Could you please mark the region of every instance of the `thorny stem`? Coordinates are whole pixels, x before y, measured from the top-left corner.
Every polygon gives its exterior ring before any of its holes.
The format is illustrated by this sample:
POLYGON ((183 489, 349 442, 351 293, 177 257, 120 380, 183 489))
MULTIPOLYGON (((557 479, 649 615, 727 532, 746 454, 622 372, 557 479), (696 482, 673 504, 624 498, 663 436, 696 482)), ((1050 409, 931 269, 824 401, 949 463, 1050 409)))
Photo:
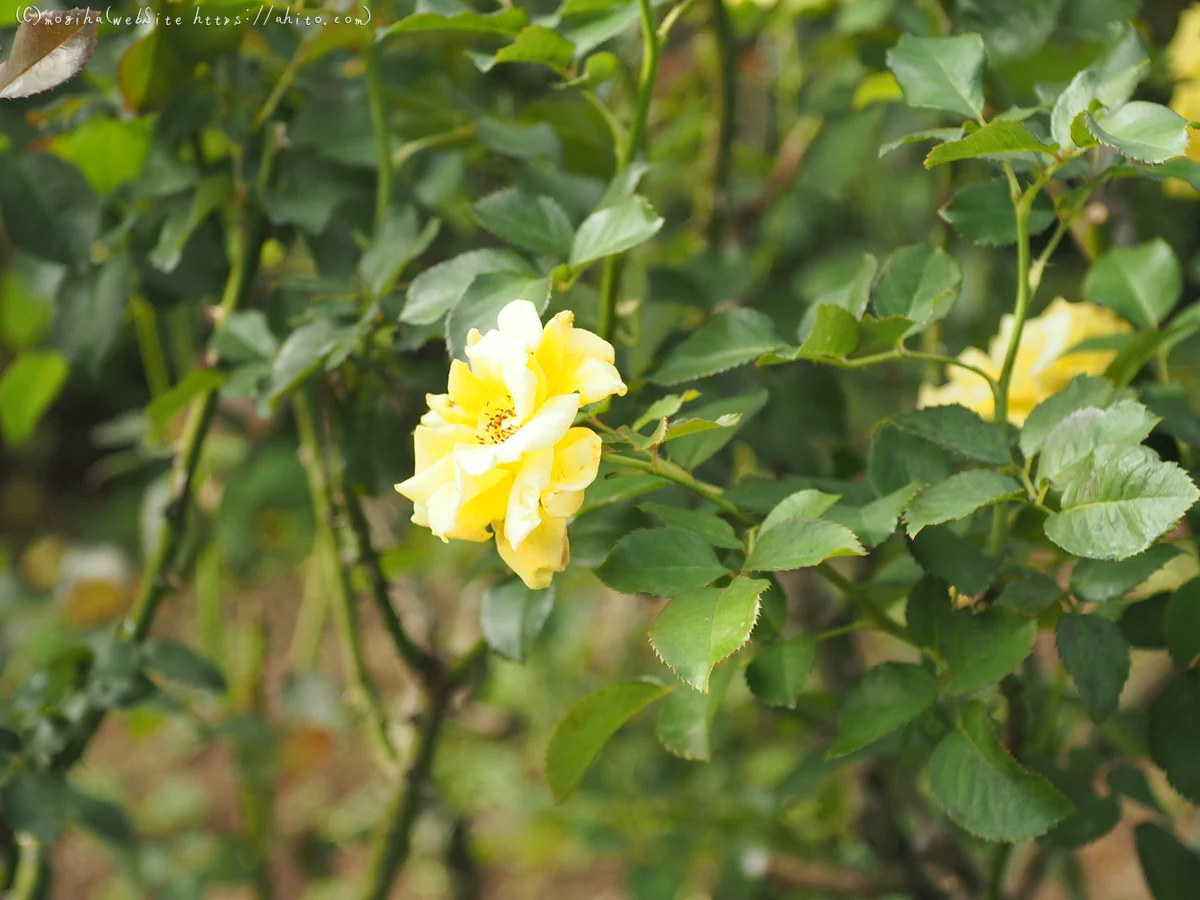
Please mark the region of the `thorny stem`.
POLYGON ((375 231, 377 236, 385 220, 392 196, 393 172, 393 162, 389 136, 387 109, 381 72, 379 47, 373 36, 365 41, 363 53, 366 70, 367 86, 373 133, 375 141, 378 173, 375 210, 375 231))
POLYGON ((369 526, 356 491, 351 487, 342 484, 341 491, 345 508, 358 545, 358 561, 366 574, 377 610, 398 654, 415 672, 428 676, 436 674, 439 665, 436 659, 412 640, 391 601, 388 585, 383 573, 380 559, 371 541, 369 526))
POLYGON ((436 746, 454 694, 473 677, 477 664, 486 654, 486 643, 481 640, 451 667, 444 683, 431 690, 430 703, 420 730, 416 754, 404 778, 399 781, 385 817, 388 826, 380 830, 373 848, 367 883, 361 896, 362 900, 386 900, 399 872, 410 854, 412 832, 421 808, 434 761, 436 746))
MULTIPOLYGON (((663 44, 655 28, 652 0, 638 0, 643 48, 643 57, 634 114, 624 145, 618 149, 617 172, 624 172, 642 150, 663 44)), ((598 332, 601 337, 611 341, 615 325, 616 302, 621 278, 622 254, 615 254, 606 258, 602 272, 600 314, 598 332)))
POLYGON ((311 402, 302 388, 293 395, 293 406, 300 442, 302 461, 308 477, 317 531, 314 552, 321 555, 332 573, 333 605, 347 677, 365 721, 367 732, 384 767, 390 769, 396 761, 397 753, 389 734, 388 721, 378 692, 366 667, 361 644, 355 598, 348 569, 342 563, 338 549, 337 530, 328 462, 316 430, 311 402))

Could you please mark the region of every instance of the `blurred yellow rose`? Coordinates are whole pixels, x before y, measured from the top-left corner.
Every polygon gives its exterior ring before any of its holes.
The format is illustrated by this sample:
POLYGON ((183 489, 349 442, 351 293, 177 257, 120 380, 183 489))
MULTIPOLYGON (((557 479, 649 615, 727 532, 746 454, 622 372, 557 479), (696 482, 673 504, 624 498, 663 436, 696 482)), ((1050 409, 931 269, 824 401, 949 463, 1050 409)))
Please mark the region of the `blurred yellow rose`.
POLYGON ((501 556, 531 589, 545 588, 570 560, 566 524, 582 505, 584 489, 597 477, 602 440, 588 428, 572 426, 580 407, 627 391, 615 367, 613 346, 593 333, 575 328, 573 312, 560 312, 543 328, 535 307, 527 301, 513 301, 498 314, 497 328, 482 336, 474 328, 467 337, 467 362, 452 361, 447 394, 427 395, 429 409, 414 432, 416 473, 395 488, 416 504, 412 520, 442 538, 484 542, 494 537, 501 556))
MULTIPOLYGON (((1116 350, 1072 350, 1084 341, 1131 331, 1131 326, 1110 310, 1089 302, 1069 302, 1060 296, 1052 302, 1042 315, 1026 321, 1014 366, 1008 398, 1008 419, 1019 425, 1040 402, 1060 391, 1078 374, 1101 375, 1116 355, 1116 350)), ((988 384, 980 375, 953 365, 947 369, 947 382, 942 386, 923 385, 918 398, 919 408, 960 403, 987 418, 995 416, 994 399, 988 384)), ((1010 314, 1002 318, 998 334, 992 339, 986 354, 977 348, 968 348, 958 357, 962 362, 973 365, 998 380, 1012 336, 1014 317, 1010 314)))
MULTIPOLYGON (((1171 108, 1189 121, 1200 121, 1200 5, 1193 5, 1182 13, 1175 33, 1167 48, 1169 70, 1176 83, 1170 103, 1171 108)), ((1166 183, 1168 193, 1177 196, 1197 196, 1197 192, 1186 182, 1179 179, 1168 179, 1166 183)), ((1191 159, 1200 160, 1200 140, 1195 129, 1191 129, 1187 154, 1191 159)))

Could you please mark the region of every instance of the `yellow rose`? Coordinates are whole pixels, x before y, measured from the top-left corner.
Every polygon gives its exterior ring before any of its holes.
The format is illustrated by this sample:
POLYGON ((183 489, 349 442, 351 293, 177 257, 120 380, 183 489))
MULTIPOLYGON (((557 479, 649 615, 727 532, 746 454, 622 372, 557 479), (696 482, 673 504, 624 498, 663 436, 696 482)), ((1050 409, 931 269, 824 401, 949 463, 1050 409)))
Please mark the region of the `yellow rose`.
POLYGON ((615 367, 613 346, 595 334, 575 327, 573 312, 560 312, 543 328, 535 307, 527 301, 513 301, 500 312, 496 328, 483 335, 473 328, 467 339, 467 362, 452 361, 447 394, 427 395, 428 409, 414 433, 416 474, 395 488, 416 504, 412 522, 430 528, 438 537, 483 542, 495 537, 500 556, 531 589, 545 588, 570 560, 566 524, 582 505, 584 490, 596 477, 601 455, 601 439, 588 428, 572 426, 580 407, 627 391, 615 367))
POLYGON ((1200 79, 1200 5, 1194 4, 1180 15, 1176 31, 1167 48, 1167 55, 1170 73, 1175 80, 1200 79))
MULTIPOLYGON (((1116 355, 1116 350, 1097 350, 1071 351, 1084 341, 1130 331, 1132 327, 1110 310, 1089 302, 1069 302, 1060 296, 1052 302, 1042 315, 1026 321, 1014 366, 1008 401, 1008 419, 1019 425, 1040 402, 1065 388, 1077 374, 1101 375, 1116 355)), ((941 386, 923 385, 918 398, 919 408, 960 403, 987 418, 995 416, 994 399, 989 385, 983 378, 967 369, 953 366, 947 368, 947 383, 941 386)), ((987 354, 976 348, 968 348, 958 357, 962 362, 973 365, 998 380, 1012 337, 1014 318, 1010 313, 1002 318, 998 334, 992 340, 987 354)))

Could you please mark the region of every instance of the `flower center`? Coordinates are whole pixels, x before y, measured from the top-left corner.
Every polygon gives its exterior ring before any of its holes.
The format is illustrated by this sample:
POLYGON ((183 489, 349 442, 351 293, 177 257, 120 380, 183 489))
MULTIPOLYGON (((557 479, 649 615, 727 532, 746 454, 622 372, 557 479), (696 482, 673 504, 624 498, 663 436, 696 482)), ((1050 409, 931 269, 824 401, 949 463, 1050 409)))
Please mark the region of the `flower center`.
POLYGON ((488 401, 481 412, 477 426, 476 436, 481 444, 500 444, 516 433, 520 426, 515 413, 514 404, 510 394, 503 397, 488 401))

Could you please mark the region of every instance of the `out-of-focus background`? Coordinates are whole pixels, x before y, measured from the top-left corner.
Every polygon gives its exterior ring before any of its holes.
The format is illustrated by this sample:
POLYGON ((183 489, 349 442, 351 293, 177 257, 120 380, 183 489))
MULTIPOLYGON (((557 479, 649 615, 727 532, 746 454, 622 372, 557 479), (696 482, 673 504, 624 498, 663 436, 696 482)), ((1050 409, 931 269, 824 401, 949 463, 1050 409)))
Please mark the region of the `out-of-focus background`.
MULTIPOLYGON (((521 15, 571 39, 561 67, 495 60, 514 34, 483 28, 396 32, 367 51, 359 26, 100 24, 97 52, 83 73, 54 93, 0 103, 0 368, 51 347, 70 367, 0 395, 0 641, 5 709, 18 718, 43 710, 133 602, 170 498, 168 468, 195 385, 180 390, 200 360, 230 266, 229 224, 266 140, 279 140, 252 303, 270 325, 263 348, 246 343, 238 376, 225 382, 194 486, 196 505, 154 633, 197 649, 223 671, 228 691, 174 682, 135 703, 118 697, 71 783, 128 811, 136 841, 38 802, 47 832, 66 831, 53 851, 48 899, 356 898, 392 789, 362 729, 336 634, 336 573, 314 546, 321 534, 291 405, 270 399, 271 357, 299 314, 346 303, 372 215, 378 145, 371 121, 381 102, 396 170, 396 209, 412 210, 395 253, 413 258, 374 310, 390 330, 356 333, 353 365, 320 374, 341 406, 338 428, 346 469, 365 490, 364 510, 391 600, 418 643, 451 657, 473 647, 496 558, 484 545, 442 542, 408 522, 412 506, 389 487, 413 471, 411 433, 428 392, 445 384, 445 350, 427 321, 394 325, 414 276, 457 254, 498 244, 473 221, 469 205, 515 178, 555 197, 576 221, 594 206, 616 168, 607 115, 627 121, 640 58, 636 0, 523 3, 521 15), (371 65, 381 67, 382 97, 365 88, 371 65)), ((1012 301, 1011 252, 953 238, 936 212, 955 189, 949 167, 925 171, 922 144, 879 156, 889 139, 938 122, 936 114, 904 108, 883 57, 902 32, 983 31, 996 72, 988 93, 1016 104, 1110 50, 1130 19, 1152 57, 1143 93, 1192 117, 1190 76, 1200 84, 1200 17, 1175 0, 703 0, 653 4, 656 17, 679 16, 665 45, 648 125, 648 170, 641 189, 668 223, 633 274, 625 302, 655 298, 635 350, 621 345, 618 363, 630 382, 645 378, 671 329, 731 300, 745 300, 793 330, 809 303, 855 278, 863 254, 930 239, 950 247, 963 270, 963 296, 939 338, 953 352, 986 342, 1012 301)), ((571 528, 573 567, 556 580, 553 612, 523 663, 490 654, 484 676, 454 700, 395 898, 669 900, 907 896, 867 836, 878 808, 912 786, 883 783, 865 791, 854 767, 826 761, 810 742, 830 730, 837 661, 812 680, 796 709, 764 710, 737 675, 694 761, 664 751, 653 714, 620 731, 569 803, 553 803, 542 765, 552 727, 578 698, 615 680, 663 671, 645 637, 659 605, 605 589, 591 572, 638 513, 633 495, 615 508, 585 512, 571 528)), ((848 374, 802 365, 723 382, 722 394, 766 385, 753 426, 709 464, 726 476, 839 476, 861 470, 870 425, 889 410, 912 403, 921 372, 911 368, 848 374)), ((1197 193, 1185 184, 1114 183, 1054 259, 1040 298, 1077 295, 1090 256, 1107 243, 1164 236, 1182 260, 1189 297, 1200 283, 1197 193)), ((1148 899, 1130 824, 1187 807, 1149 766, 1150 801, 1122 800, 1122 824, 1096 842, 1055 854, 1036 898, 1148 899)), ((418 738, 423 691, 397 657, 374 606, 362 600, 362 652, 402 753, 418 738)), ((454 0, 374 4, 373 28, 415 15, 471 15, 454 0)), ((598 286, 584 279, 550 301, 595 324, 598 286)), ((1126 700, 1161 684, 1162 656, 1138 650, 1126 700)), ((1173 378, 1200 393, 1200 343, 1176 351, 1173 378)), ((1143 595, 1200 574, 1194 554, 1183 554, 1143 595)), ((254 17, 231 3, 179 6, 180 16, 254 17)), ((800 577, 787 585, 797 616, 822 589, 800 577)), ((0 1, 0 45, 12 49, 18 8, 0 1)), ((854 641, 867 660, 899 653, 885 639, 854 641)), ((943 831, 912 821, 934 854, 943 831)), ((359 571, 349 589, 364 599, 371 589, 359 571)), ((1042 634, 1036 653, 1053 657, 1053 635, 1042 634)))

